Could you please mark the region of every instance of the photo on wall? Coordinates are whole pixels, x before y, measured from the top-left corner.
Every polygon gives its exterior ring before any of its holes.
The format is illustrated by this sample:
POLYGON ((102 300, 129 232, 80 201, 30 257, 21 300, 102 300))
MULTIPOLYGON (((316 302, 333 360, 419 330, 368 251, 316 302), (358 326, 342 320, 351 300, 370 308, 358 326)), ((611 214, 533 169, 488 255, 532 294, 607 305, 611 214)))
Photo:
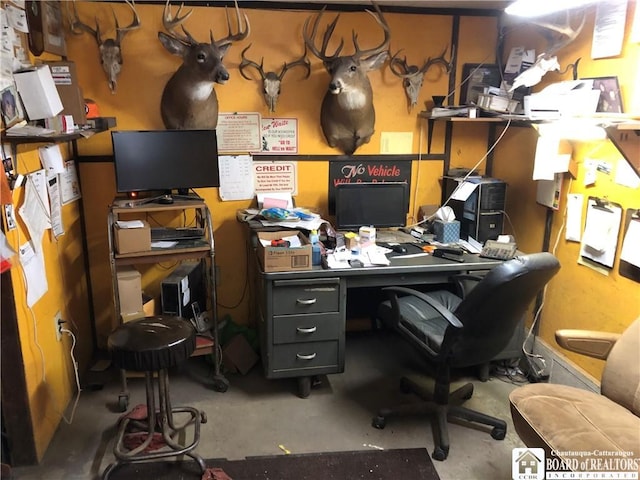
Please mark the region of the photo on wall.
POLYGON ((15 85, 11 84, 5 88, 0 92, 0 103, 2 116, 2 120, 6 128, 8 128, 24 120, 24 112, 20 103, 20 100, 15 85))
POLYGON ((596 110, 597 112, 608 113, 623 113, 623 106, 618 79, 617 76, 604 77, 586 78, 585 80, 593 80, 593 90, 600 90, 600 96, 596 110))

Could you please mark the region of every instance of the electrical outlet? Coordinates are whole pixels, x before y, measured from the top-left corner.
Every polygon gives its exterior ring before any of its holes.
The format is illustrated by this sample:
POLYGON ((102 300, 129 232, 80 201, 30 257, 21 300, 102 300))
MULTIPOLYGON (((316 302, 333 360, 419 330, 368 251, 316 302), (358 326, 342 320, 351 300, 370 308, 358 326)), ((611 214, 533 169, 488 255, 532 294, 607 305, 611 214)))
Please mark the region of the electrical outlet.
POLYGON ((62 332, 63 320, 60 312, 57 312, 54 317, 54 329, 56 336, 57 341, 61 341, 62 337, 62 332))

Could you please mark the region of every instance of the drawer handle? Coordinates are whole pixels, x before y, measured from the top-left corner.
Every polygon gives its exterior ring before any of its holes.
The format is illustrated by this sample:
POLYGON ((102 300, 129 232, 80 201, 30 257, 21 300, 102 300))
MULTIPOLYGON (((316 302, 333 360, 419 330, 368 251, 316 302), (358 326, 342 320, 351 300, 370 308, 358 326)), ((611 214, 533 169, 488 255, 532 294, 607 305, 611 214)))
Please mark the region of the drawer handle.
POLYGON ((313 326, 315 327, 307 327, 309 328, 301 327, 297 327, 296 329, 299 333, 308 334, 314 333, 317 331, 317 327, 313 326))
POLYGON ((296 299, 296 301, 298 304, 305 305, 311 305, 315 304, 317 300, 316 298, 311 298, 313 299, 296 299))
POLYGON ((308 354, 302 354, 298 353, 297 355, 296 353, 296 357, 301 360, 311 360, 315 358, 316 357, 316 353, 308 354))

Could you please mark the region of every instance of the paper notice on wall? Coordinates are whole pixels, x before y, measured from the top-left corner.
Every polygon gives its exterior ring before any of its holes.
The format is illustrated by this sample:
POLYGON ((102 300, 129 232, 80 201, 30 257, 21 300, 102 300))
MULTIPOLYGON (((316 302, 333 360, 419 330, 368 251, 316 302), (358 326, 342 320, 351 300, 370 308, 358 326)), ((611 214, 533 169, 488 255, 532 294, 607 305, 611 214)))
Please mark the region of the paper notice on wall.
POLYGON ((27 176, 27 180, 25 188, 25 199, 18 212, 26 226, 32 241, 34 247, 38 253, 42 253, 42 238, 46 229, 51 228, 49 200, 47 190, 47 186, 44 169, 39 171, 32 173, 27 176))
POLYGON ((264 153, 283 154, 298 154, 298 127, 296 118, 262 118, 261 148, 259 151, 264 153))
POLYGON ((221 201, 243 200, 252 199, 255 194, 252 164, 252 157, 248 155, 226 156, 222 155, 218 157, 220 186, 218 191, 221 201))
POLYGON ((261 150, 261 118, 259 113, 251 112, 241 112, 239 113, 220 113, 218 117, 218 122, 216 130, 218 145, 218 151, 230 153, 256 152, 261 150))
POLYGON ((62 217, 62 207, 60 198, 59 179, 58 175, 52 174, 47 177, 47 188, 50 201, 51 216, 50 219, 52 228, 52 232, 56 238, 57 238, 65 233, 62 217))
POLYGON ((47 173, 47 175, 63 173, 65 168, 64 162, 59 144, 55 144, 42 147, 38 149, 40 159, 42 166, 47 173))
POLYGON ((253 164, 255 188, 256 192, 264 193, 265 192, 286 192, 292 195, 297 195, 297 162, 291 161, 255 161, 253 164))
POLYGON ((605 0, 597 3, 596 18, 593 33, 592 48, 591 55, 592 59, 612 57, 620 55, 622 48, 625 30, 627 6, 628 0, 605 0))
POLYGON ((80 185, 74 160, 70 160, 65 163, 65 167, 63 172, 59 176, 62 204, 65 205, 77 200, 81 197, 80 185))
POLYGON ((583 194, 567 194, 567 209, 566 224, 565 239, 571 241, 579 242, 581 239, 582 221, 583 199, 583 194))
POLYGON ((19 256, 27 286, 27 305, 31 307, 47 292, 48 288, 44 259, 44 255, 34 250, 31 242, 27 242, 19 247, 19 256))

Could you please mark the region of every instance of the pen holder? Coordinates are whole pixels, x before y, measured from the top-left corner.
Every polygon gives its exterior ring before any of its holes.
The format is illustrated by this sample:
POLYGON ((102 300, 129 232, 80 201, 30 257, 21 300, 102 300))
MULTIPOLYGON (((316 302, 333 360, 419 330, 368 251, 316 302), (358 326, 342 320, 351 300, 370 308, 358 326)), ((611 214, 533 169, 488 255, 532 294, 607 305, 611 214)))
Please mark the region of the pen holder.
POLYGON ((459 241, 460 237, 460 222, 456 220, 449 222, 443 222, 439 220, 435 220, 433 224, 433 229, 435 236, 436 240, 441 243, 454 243, 459 241))

